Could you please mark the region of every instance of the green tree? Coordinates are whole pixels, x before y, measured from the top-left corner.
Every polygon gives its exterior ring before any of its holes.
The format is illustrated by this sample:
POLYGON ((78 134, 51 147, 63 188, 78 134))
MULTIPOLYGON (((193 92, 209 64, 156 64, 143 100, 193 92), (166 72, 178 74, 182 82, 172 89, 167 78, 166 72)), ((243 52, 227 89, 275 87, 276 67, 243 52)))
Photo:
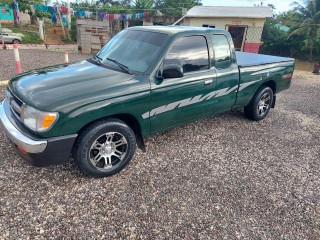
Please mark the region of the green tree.
POLYGON ((291 37, 302 35, 306 32, 308 33, 309 60, 311 61, 313 57, 313 52, 315 44, 317 40, 318 33, 320 26, 320 0, 306 0, 304 5, 302 5, 297 2, 295 2, 295 7, 294 9, 297 16, 302 19, 302 23, 300 24, 298 28, 291 33, 290 36, 291 37))
POLYGON ((265 23, 262 35, 262 40, 263 44, 260 50, 263 53, 275 55, 280 55, 287 56, 290 54, 287 43, 288 35, 287 33, 279 28, 280 24, 278 20, 273 18, 267 18, 266 22, 265 23))
POLYGON ((295 35, 295 37, 289 37, 291 33, 299 27, 301 22, 301 18, 293 11, 288 11, 275 16, 274 18, 267 18, 264 27, 262 35, 262 39, 263 43, 264 43, 260 49, 261 53, 284 56, 299 57, 304 57, 307 53, 307 42, 308 36, 307 32, 303 32, 299 35, 295 35))
POLYGON ((157 9, 162 12, 165 16, 169 16, 180 17, 182 16, 182 10, 183 8, 187 9, 191 9, 193 7, 198 5, 202 5, 201 0, 155 0, 154 3, 155 9, 157 9))
POLYGON ((153 5, 153 1, 151 0, 134 0, 136 1, 132 1, 134 5, 134 8, 137 10, 148 10, 152 9, 153 5))

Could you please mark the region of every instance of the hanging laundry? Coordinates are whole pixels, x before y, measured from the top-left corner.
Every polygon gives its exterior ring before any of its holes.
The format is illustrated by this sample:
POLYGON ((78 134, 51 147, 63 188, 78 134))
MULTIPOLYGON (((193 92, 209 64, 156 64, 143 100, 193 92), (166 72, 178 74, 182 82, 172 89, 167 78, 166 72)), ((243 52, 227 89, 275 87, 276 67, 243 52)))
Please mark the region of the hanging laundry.
POLYGON ((14 19, 15 21, 19 21, 19 6, 18 2, 17 2, 14 0, 14 19))
POLYGON ((57 5, 56 4, 53 8, 55 12, 59 11, 59 6, 57 5))
POLYGON ((57 25, 57 18, 56 14, 52 14, 51 17, 51 22, 55 25, 57 25))
POLYGON ((68 23, 67 16, 63 16, 62 18, 62 22, 64 26, 68 27, 68 23))
MULTIPOLYGON (((112 13, 100 12, 98 15, 100 20, 120 20, 125 21, 133 19, 141 19, 145 17, 149 17, 150 15, 150 13, 149 12, 145 12, 129 14, 116 14, 112 13)), ((96 12, 93 12, 81 10, 76 10, 76 15, 79 17, 91 18, 92 16, 96 14, 96 12)), ((61 11, 65 11, 62 6, 61 8, 61 11)))
POLYGON ((58 10, 58 7, 54 6, 56 7, 51 8, 51 19, 53 24, 56 25, 57 25, 57 18, 56 14, 58 10))
POLYGON ((85 18, 91 18, 91 16, 93 13, 89 11, 85 11, 84 13, 86 14, 84 14, 85 18))
POLYGON ((127 15, 125 14, 121 14, 121 19, 122 21, 126 21, 127 19, 127 15))
POLYGON ((62 5, 60 9, 61 13, 65 14, 69 14, 69 9, 67 7, 63 6, 62 5))
POLYGON ((35 10, 34 5, 30 5, 30 10, 33 15, 35 12, 35 10))
POLYGON ((107 14, 105 13, 100 13, 99 16, 101 20, 106 20, 107 18, 107 14))
POLYGON ((80 10, 76 10, 76 15, 80 17, 85 17, 86 15, 86 11, 80 10))
POLYGON ((51 21, 55 26, 57 23, 57 15, 56 17, 57 10, 58 8, 56 6, 54 7, 42 5, 34 5, 35 12, 40 11, 47 13, 50 13, 51 15, 51 21))

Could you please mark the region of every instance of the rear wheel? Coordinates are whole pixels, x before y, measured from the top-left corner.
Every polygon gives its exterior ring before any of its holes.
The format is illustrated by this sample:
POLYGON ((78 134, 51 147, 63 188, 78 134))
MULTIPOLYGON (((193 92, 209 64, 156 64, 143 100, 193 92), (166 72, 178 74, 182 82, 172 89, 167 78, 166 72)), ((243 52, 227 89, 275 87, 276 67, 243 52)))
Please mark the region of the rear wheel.
POLYGON ((272 105, 273 97, 273 92, 271 88, 266 86, 262 86, 256 93, 255 95, 249 104, 244 108, 244 112, 246 117, 252 120, 259 121, 265 118, 269 112, 272 105))
POLYGON ((112 175, 123 169, 131 160, 134 154, 136 146, 136 140, 134 132, 123 122, 117 119, 110 119, 106 121, 100 121, 92 125, 79 136, 74 154, 75 159, 80 168, 85 174, 96 177, 104 177, 112 175))

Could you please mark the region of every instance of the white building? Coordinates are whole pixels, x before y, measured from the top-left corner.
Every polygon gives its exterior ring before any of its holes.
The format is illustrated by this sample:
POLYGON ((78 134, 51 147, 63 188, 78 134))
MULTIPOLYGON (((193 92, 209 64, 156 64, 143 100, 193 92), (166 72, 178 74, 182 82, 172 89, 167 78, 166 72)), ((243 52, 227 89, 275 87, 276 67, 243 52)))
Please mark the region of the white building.
POLYGON ((258 53, 260 45, 262 32, 265 21, 267 17, 271 17, 274 16, 270 7, 229 7, 225 6, 221 7, 217 6, 195 6, 187 12, 187 14, 178 21, 177 24, 188 26, 194 26, 216 28, 225 29, 223 30, 229 31, 232 36, 236 50, 239 50, 247 52, 258 53))

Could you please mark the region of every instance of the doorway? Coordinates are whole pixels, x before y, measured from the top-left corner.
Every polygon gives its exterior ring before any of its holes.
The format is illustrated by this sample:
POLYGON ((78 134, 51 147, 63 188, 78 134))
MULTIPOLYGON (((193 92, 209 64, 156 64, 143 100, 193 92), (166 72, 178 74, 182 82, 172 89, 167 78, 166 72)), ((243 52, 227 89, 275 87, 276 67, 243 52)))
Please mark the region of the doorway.
POLYGON ((235 48, 236 51, 242 51, 243 47, 243 45, 245 38, 246 26, 229 26, 228 28, 228 32, 231 34, 235 48))

